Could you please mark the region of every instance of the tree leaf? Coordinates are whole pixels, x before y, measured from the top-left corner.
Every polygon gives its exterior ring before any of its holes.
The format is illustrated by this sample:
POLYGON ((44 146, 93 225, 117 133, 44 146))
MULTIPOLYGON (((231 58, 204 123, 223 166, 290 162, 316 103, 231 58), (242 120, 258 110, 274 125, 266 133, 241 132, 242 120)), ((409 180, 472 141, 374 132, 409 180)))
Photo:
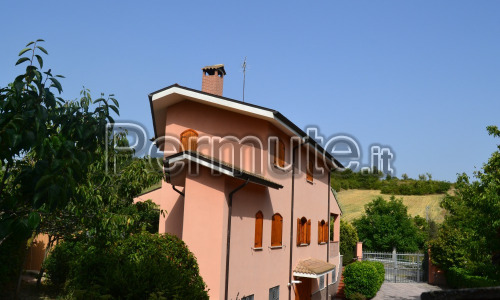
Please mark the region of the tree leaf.
POLYGON ((64 78, 66 77, 62 75, 55 75, 55 77, 64 78))
POLYGON ((53 77, 48 78, 53 82, 53 84, 57 89, 59 92, 60 94, 62 91, 62 87, 59 81, 53 77))
POLYGON ((29 48, 24 48, 23 51, 22 49, 18 55, 19 56, 20 56, 29 51, 32 50, 32 49, 28 47, 29 48))
POLYGON ((17 65, 22 63, 26 61, 30 61, 30 59, 26 57, 23 57, 21 58, 17 61, 15 65, 17 65))
POLYGON ((35 41, 33 41, 29 42, 26 46, 27 47, 35 43, 33 42, 35 41))
POLYGON ((45 40, 41 39, 37 39, 36 42, 45 42, 45 40))
POLYGON ((46 54, 48 55, 48 53, 44 48, 40 46, 36 46, 36 47, 46 54))
POLYGON ((40 67, 41 70, 43 67, 43 60, 41 56, 39 55, 35 55, 35 56, 37 59, 39 63, 40 67))

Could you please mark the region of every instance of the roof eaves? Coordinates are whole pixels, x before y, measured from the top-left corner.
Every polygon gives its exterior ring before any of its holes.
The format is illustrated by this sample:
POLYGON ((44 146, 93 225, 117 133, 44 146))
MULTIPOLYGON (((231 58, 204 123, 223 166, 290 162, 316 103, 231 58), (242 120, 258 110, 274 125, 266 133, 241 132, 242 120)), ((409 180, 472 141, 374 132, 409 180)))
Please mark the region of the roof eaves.
POLYGON ((180 157, 184 157, 196 163, 198 162, 192 160, 191 158, 199 159, 207 163, 209 168, 215 169, 215 167, 223 169, 230 172, 231 176, 235 178, 246 180, 261 185, 276 189, 280 189, 284 187, 283 186, 256 174, 251 173, 240 169, 216 159, 215 158, 206 156, 197 152, 187 151, 183 151, 185 152, 180 152, 165 158, 163 163, 167 164, 171 160, 180 157))

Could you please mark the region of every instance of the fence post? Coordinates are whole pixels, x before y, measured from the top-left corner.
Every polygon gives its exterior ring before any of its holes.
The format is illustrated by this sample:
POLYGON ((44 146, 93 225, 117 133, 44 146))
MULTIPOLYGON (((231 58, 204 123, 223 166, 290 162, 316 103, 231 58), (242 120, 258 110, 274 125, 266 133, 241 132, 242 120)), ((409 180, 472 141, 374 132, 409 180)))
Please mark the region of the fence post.
POLYGON ((397 256, 396 247, 393 247, 392 256, 393 261, 394 265, 394 281, 396 284, 397 280, 397 272, 398 274, 397 267, 397 256))
POLYGON ((356 247, 356 253, 357 261, 361 261, 363 258, 362 242, 357 242, 356 247))

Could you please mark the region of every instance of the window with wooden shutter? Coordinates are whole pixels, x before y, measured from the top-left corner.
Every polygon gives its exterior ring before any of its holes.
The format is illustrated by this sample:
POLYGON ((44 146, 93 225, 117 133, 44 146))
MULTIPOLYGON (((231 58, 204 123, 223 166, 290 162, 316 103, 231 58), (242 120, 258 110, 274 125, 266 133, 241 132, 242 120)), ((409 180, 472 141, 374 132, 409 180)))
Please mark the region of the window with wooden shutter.
POLYGON ((318 243, 326 243, 328 239, 328 232, 327 225, 328 225, 323 219, 322 221, 318 221, 318 243))
POLYGON ((271 246, 282 246, 282 235, 283 219, 281 215, 277 213, 273 215, 272 220, 271 244, 271 246))
POLYGON ((323 227, 320 221, 318 221, 318 244, 323 242, 323 227))
POLYGON ((310 244, 311 234, 311 222, 310 218, 307 222, 306 237, 305 236, 306 244, 310 245, 308 244, 310 244))
POLYGON ((285 145, 283 141, 279 139, 275 145, 274 158, 274 162, 275 166, 278 166, 283 168, 285 165, 285 145))
POLYGON ((312 182, 313 182, 313 174, 314 160, 311 158, 309 158, 306 172, 306 177, 307 181, 312 182))
POLYGON ((197 151, 197 145, 198 133, 192 129, 188 129, 181 133, 180 138, 180 143, 181 143, 180 147, 179 152, 186 151, 197 151))
MULTIPOLYGON (((297 219, 297 245, 309 244, 308 243, 308 239, 310 236, 310 231, 308 235, 308 222, 306 218, 302 217, 301 219, 297 219)), ((310 227, 310 219, 309 221, 309 229, 310 227)))
POLYGON ((299 217, 297 220, 297 235, 296 239, 297 243, 297 246, 300 246, 301 245, 301 241, 302 225, 301 220, 299 217))
POLYGON ((327 243, 329 238, 328 237, 329 232, 328 223, 324 221, 323 222, 323 240, 326 244, 327 243))
POLYGON ((256 213, 255 222, 255 237, 254 248, 260 248, 262 247, 263 227, 263 215, 261 211, 259 211, 256 213))

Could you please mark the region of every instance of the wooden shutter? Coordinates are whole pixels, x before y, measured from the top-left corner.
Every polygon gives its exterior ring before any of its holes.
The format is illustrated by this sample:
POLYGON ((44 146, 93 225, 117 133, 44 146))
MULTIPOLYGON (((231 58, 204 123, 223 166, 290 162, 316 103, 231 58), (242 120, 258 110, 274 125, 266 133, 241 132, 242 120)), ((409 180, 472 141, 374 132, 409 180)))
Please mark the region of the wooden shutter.
POLYGON ((271 246, 282 246, 282 225, 283 223, 282 218, 280 214, 275 214, 272 219, 272 223, 271 242, 271 246))
POLYGON ((279 139, 279 143, 278 160, 278 164, 280 167, 284 167, 285 165, 285 147, 284 143, 280 140, 279 139))
POLYGON ((297 244, 298 247, 301 243, 301 232, 302 234, 301 226, 302 228, 301 224, 301 220, 299 217, 297 220, 297 236, 296 240, 297 244))
POLYGON ((197 143, 198 133, 192 129, 188 129, 181 133, 180 140, 181 144, 180 147, 179 152, 186 151, 196 151, 197 149, 197 143))
POLYGON ((263 227, 263 215, 261 211, 258 211, 256 214, 255 227, 255 237, 254 248, 260 248, 262 247, 263 227))
POLYGON ((307 175, 306 179, 311 182, 313 182, 313 160, 310 158, 309 157, 307 169, 306 171, 307 175))
POLYGON ((328 223, 326 222, 324 222, 323 227, 323 240, 325 243, 328 242, 328 236, 329 232, 328 223))
POLYGON ((305 241, 306 239, 306 244, 310 244, 311 232, 311 221, 310 218, 307 222, 307 227, 306 225, 307 231, 306 229, 306 234, 305 241))
POLYGON ((318 221, 318 243, 322 243, 323 235, 323 227, 320 221, 318 221))

